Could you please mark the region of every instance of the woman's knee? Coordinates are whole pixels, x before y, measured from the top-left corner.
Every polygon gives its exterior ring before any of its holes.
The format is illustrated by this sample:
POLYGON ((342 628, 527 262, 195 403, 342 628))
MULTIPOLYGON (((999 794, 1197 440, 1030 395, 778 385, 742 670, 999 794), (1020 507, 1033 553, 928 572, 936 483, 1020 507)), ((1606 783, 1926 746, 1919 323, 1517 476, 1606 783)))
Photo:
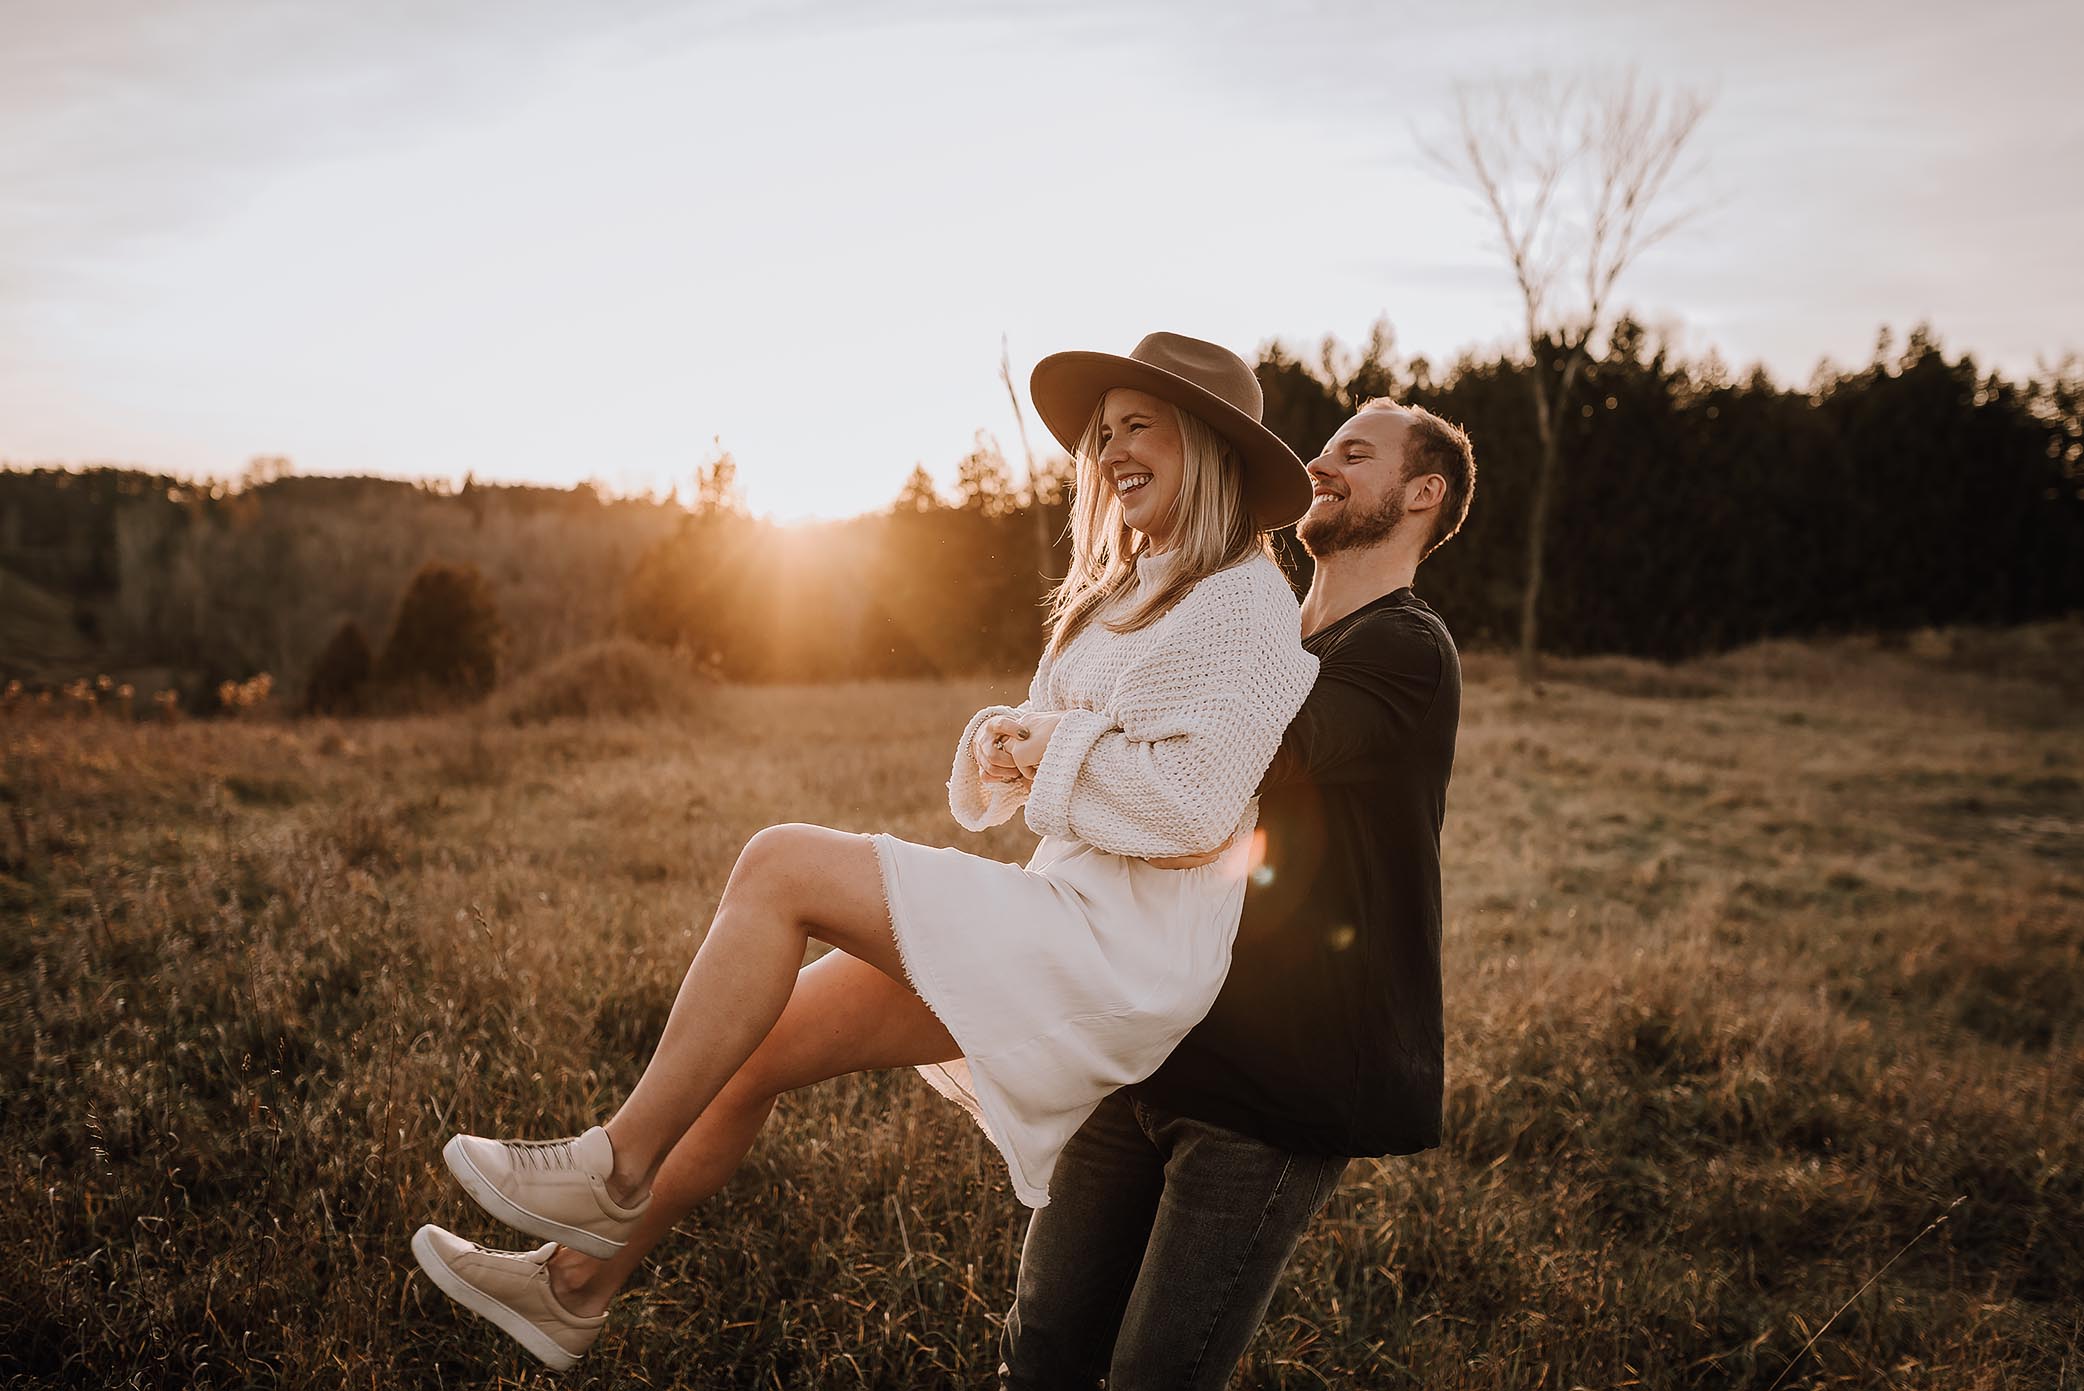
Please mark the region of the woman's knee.
POLYGON ((816 863, 818 848, 825 839, 837 834, 825 828, 802 823, 788 823, 765 828, 755 834, 741 851, 727 884, 726 892, 744 893, 775 889, 800 876, 805 867, 816 863))
POLYGON ((896 972, 883 887, 875 853, 867 837, 813 825, 797 823, 765 828, 748 841, 727 883, 721 908, 744 910, 736 914, 720 911, 718 922, 739 918, 789 922, 798 930, 868 961, 872 967, 896 972))

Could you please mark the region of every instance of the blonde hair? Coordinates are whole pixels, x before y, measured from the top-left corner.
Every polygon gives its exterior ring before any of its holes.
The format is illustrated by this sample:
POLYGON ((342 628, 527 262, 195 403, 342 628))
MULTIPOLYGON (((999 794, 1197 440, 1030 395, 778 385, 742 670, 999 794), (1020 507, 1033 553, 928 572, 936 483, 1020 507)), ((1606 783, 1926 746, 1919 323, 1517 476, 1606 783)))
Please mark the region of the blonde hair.
MULTIPOLYGON (((1203 578, 1259 554, 1274 555, 1266 533, 1256 527, 1244 499, 1242 462, 1231 444, 1196 415, 1175 405, 1183 456, 1182 480, 1170 517, 1176 562, 1151 595, 1125 614, 1103 621, 1109 632, 1134 632, 1153 624, 1203 578)), ((1150 539, 1132 530, 1123 519, 1120 500, 1106 480, 1099 463, 1105 402, 1104 393, 1082 434, 1077 452, 1072 514, 1068 528, 1072 544, 1070 567, 1047 601, 1051 628, 1047 655, 1058 653, 1107 607, 1136 586, 1136 559, 1148 549, 1150 539)))

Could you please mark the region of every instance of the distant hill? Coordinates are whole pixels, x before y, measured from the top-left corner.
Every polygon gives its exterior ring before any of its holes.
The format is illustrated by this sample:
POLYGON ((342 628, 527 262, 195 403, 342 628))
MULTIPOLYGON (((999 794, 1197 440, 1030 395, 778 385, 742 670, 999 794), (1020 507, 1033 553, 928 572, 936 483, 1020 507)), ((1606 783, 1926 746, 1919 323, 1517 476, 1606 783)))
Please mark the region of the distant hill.
POLYGON ((429 558, 474 563, 495 583, 513 636, 512 659, 523 667, 607 632, 628 567, 685 515, 673 504, 603 499, 591 488, 469 487, 459 491, 382 478, 286 476, 236 491, 148 473, 110 468, 47 469, 0 471, 0 678, 51 685, 96 672, 177 686, 192 708, 219 682, 271 671, 294 691, 316 650, 345 618, 382 635, 409 575, 429 558))
POLYGON ((83 631, 75 605, 28 580, 5 569, 0 569, 0 679, 54 680, 82 673, 97 658, 97 648, 89 633, 83 631))

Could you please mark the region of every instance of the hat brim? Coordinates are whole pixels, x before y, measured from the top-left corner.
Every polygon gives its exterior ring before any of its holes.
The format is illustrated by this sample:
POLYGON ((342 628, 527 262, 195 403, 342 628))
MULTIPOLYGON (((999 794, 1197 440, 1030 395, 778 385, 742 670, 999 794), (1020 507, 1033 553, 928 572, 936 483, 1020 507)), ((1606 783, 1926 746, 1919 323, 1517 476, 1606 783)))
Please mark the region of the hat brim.
POLYGON ((1144 391, 1195 414, 1237 449, 1244 471, 1244 499, 1258 529, 1272 531, 1299 521, 1309 508, 1312 492, 1309 476, 1297 454, 1258 420, 1183 377, 1131 358, 1095 352, 1071 351, 1043 357, 1031 374, 1031 396, 1039 416, 1056 440, 1074 456, 1096 406, 1110 389, 1129 388, 1144 391))

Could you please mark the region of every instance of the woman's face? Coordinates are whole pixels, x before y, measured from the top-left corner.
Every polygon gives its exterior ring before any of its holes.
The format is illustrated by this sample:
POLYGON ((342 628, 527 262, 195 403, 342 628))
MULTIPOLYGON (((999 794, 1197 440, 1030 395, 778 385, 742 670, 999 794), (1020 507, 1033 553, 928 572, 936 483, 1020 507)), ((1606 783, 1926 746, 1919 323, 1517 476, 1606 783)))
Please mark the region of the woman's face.
POLYGON ((1152 550, 1166 549, 1176 528, 1175 510, 1184 475, 1184 453, 1177 415, 1172 406, 1151 394, 1119 387, 1107 393, 1101 411, 1099 463, 1102 484, 1113 489, 1121 504, 1125 524, 1149 537, 1152 550))

